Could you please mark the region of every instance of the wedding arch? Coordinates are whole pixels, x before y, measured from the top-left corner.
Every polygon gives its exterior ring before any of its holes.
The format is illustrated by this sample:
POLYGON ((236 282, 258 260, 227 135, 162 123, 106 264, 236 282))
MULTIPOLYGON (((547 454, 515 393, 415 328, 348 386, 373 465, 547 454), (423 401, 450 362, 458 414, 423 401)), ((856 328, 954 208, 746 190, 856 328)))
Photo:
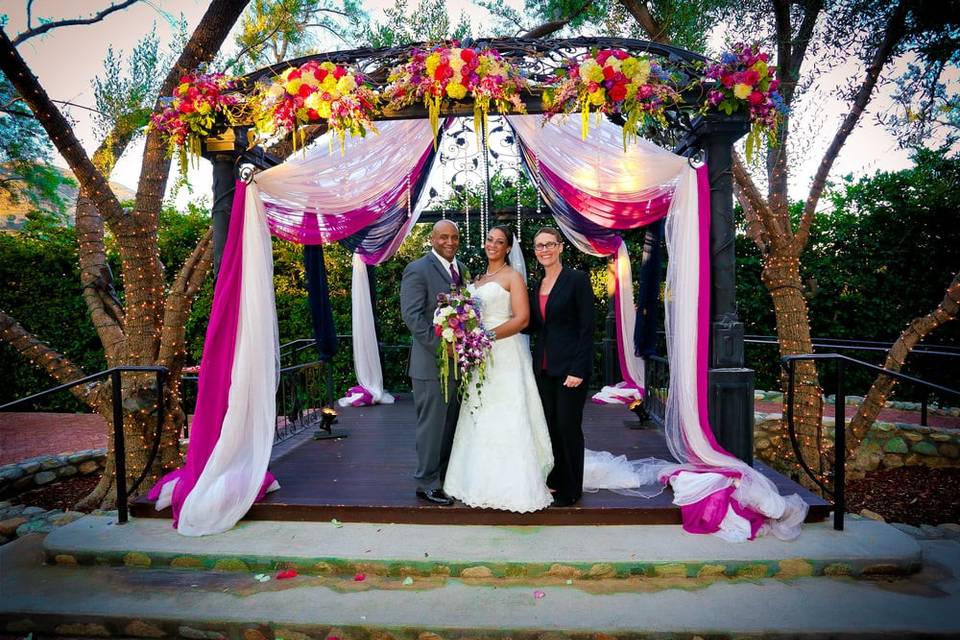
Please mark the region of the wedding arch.
MULTIPOLYGON (((750 129, 745 114, 724 115, 701 108, 709 85, 699 81, 706 59, 681 49, 644 41, 602 38, 548 41, 486 40, 468 44, 479 50, 494 49, 528 78, 547 80, 572 59, 593 55, 599 50, 655 57, 669 71, 658 88, 676 99, 656 112, 659 124, 638 130, 634 116, 593 119, 584 106, 584 117, 544 120, 541 96, 529 87, 512 102, 514 113, 504 113, 527 172, 566 238, 581 251, 612 260, 621 382, 610 394, 626 399, 644 395, 644 361, 630 348, 635 317, 629 249, 619 232, 664 220, 669 255, 665 299, 670 378, 665 423, 666 441, 677 463, 661 469, 657 481, 670 482, 687 530, 745 540, 767 530, 786 539, 797 535, 807 507, 798 496, 781 497, 772 482, 751 467, 753 372, 743 366, 743 325, 737 320, 734 293, 734 240, 731 167, 732 145, 750 129)), ((172 504, 175 526, 185 535, 202 535, 230 529, 276 482, 267 469, 273 440, 279 360, 277 322, 272 279, 271 235, 308 246, 339 242, 354 253, 353 304, 354 362, 358 383, 351 391, 350 402, 392 402, 383 386, 366 267, 388 261, 417 222, 425 206, 424 185, 437 156, 436 136, 456 117, 479 116, 479 100, 458 99, 383 111, 376 114, 378 133, 347 137, 342 130, 273 166, 263 149, 247 144, 254 114, 236 108, 224 133, 203 140, 214 171, 214 223, 219 272, 200 373, 197 403, 185 465, 161 479, 150 494, 160 509, 172 504), (245 160, 263 169, 235 179, 236 165, 245 160)), ((422 46, 334 52, 268 67, 246 77, 248 92, 265 79, 283 77, 319 62, 350 66, 381 86, 392 80, 388 71, 422 50, 422 46)), ((293 139, 306 142, 302 129, 293 139)), ((288 85, 293 96, 300 83, 288 85)))

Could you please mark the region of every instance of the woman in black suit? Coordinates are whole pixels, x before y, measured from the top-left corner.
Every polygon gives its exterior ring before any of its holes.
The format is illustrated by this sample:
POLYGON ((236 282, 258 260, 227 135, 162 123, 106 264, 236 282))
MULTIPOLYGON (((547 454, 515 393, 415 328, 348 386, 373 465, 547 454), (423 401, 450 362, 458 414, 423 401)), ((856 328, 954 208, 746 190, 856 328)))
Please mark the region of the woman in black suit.
POLYGON ((544 227, 534 236, 534 247, 537 259, 544 268, 544 275, 531 291, 529 332, 535 336, 533 361, 537 384, 552 443, 555 463, 546 483, 555 492, 553 506, 569 506, 578 501, 582 494, 584 455, 584 441, 582 429, 582 416, 587 393, 593 353, 594 311, 593 297, 588 275, 583 272, 563 267, 560 259, 563 249, 563 238, 556 229, 544 227))

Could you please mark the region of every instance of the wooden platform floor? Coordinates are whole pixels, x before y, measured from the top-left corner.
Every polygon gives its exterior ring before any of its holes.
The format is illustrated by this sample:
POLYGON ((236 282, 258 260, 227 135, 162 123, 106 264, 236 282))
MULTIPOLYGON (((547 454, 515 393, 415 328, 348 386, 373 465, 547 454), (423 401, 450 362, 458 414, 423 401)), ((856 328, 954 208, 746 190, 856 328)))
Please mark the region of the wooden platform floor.
MULTIPOLYGON (((673 505, 670 489, 651 499, 624 496, 608 491, 586 494, 577 505, 567 508, 550 508, 530 515, 471 508, 459 504, 445 508, 432 505, 415 497, 414 407, 410 394, 402 394, 394 405, 342 409, 335 430, 349 435, 339 440, 302 439, 299 444, 278 447, 270 467, 282 487, 252 507, 246 518, 259 520, 371 522, 431 524, 558 525, 680 524, 680 509, 673 505)), ((627 455, 631 460, 648 457, 670 458, 664 438, 657 430, 633 430, 626 426, 636 420, 623 406, 604 406, 588 403, 585 409, 584 429, 587 448, 627 455)), ((791 480, 757 462, 757 468, 773 479, 783 495, 798 492, 811 506, 808 522, 826 519, 830 505, 791 480)), ((132 506, 132 514, 141 517, 170 517, 169 509, 157 513, 152 504, 141 499, 132 506)))

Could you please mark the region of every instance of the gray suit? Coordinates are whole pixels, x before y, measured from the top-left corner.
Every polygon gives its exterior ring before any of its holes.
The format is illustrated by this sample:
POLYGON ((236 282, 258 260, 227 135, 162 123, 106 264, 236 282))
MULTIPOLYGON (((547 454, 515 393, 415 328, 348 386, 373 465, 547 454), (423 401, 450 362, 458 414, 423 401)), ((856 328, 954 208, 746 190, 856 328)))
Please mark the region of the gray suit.
MULTIPOLYGON (((452 283, 450 275, 431 251, 421 258, 407 265, 402 276, 400 298, 402 319, 412 333, 409 370, 417 416, 416 442, 418 465, 415 475, 419 490, 428 491, 441 488, 451 450, 459 409, 455 381, 449 384, 447 398, 443 397, 437 362, 437 350, 440 340, 434 333, 432 322, 438 294, 449 292, 452 283)), ((466 274, 463 264, 457 261, 457 267, 462 277, 466 274)))

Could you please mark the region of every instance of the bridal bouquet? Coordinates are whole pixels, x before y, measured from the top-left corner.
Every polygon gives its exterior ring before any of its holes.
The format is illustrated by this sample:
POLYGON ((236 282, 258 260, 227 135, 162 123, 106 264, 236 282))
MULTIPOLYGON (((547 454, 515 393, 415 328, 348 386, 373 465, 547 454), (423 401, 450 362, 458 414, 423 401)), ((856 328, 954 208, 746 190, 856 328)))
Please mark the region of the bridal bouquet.
POLYGON ((478 376, 478 386, 483 381, 486 358, 493 344, 484 331, 481 320, 478 301, 470 296, 466 290, 460 289, 438 295, 433 321, 434 332, 441 339, 437 353, 437 358, 444 398, 447 396, 451 374, 450 359, 451 354, 453 359, 452 376, 458 383, 458 395, 463 399, 468 393, 467 385, 471 372, 476 371, 478 376))

